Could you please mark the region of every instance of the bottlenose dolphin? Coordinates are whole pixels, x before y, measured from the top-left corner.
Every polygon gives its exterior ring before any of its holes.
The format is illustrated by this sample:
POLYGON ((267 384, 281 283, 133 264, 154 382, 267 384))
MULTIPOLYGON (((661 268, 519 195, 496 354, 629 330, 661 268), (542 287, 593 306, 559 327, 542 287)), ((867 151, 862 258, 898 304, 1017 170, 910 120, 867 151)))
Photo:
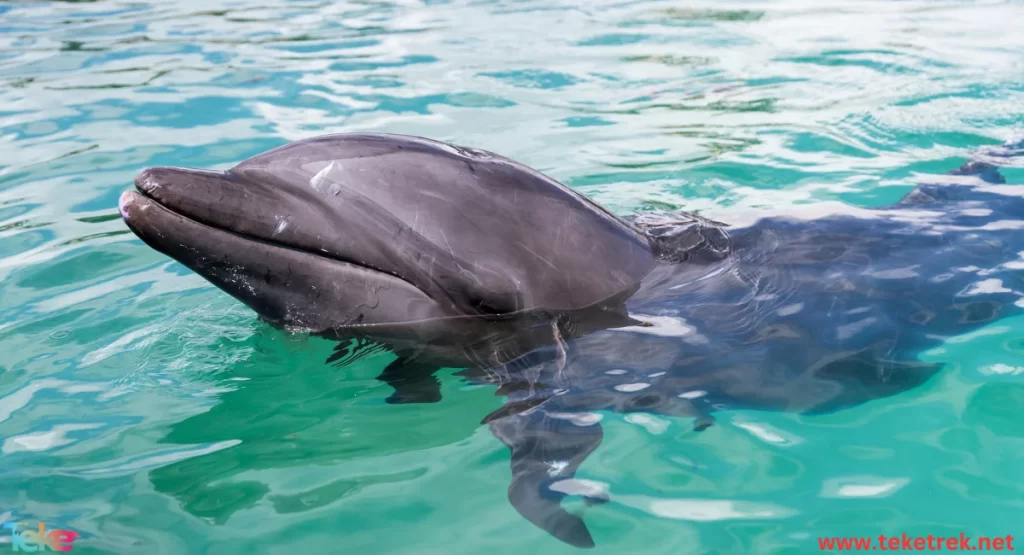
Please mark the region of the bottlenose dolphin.
POLYGON ((435 402, 441 399, 434 370, 454 366, 467 381, 494 384, 507 403, 483 420, 511 452, 510 502, 522 516, 566 543, 586 548, 595 544, 582 519, 559 506, 566 494, 581 494, 596 502, 607 500, 600 492, 584 492, 571 480, 580 464, 602 441, 599 411, 646 412, 692 417, 697 431, 712 425, 714 411, 742 408, 823 413, 894 395, 924 383, 940 370, 940 365, 919 363, 917 353, 1024 308, 1019 269, 1024 269, 1024 191, 1005 182, 996 164, 1024 153, 1021 142, 993 148, 933 183, 921 184, 893 206, 808 215, 777 214, 735 227, 687 213, 651 213, 623 219, 544 175, 496 154, 419 138, 377 134, 341 134, 299 141, 251 158, 226 172, 165 168, 145 169, 119 203, 123 220, 145 243, 177 260, 244 303, 273 325, 340 340, 335 359, 346 359, 367 343, 386 346, 399 356, 380 376, 396 389, 389 402, 435 402))

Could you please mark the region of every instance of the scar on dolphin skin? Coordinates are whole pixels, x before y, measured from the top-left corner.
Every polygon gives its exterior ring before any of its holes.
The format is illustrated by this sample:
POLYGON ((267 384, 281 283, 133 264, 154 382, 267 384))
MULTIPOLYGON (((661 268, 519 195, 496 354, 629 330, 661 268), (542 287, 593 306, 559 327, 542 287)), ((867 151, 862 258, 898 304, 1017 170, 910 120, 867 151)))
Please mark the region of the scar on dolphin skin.
POLYGON ((450 367, 467 383, 493 386, 506 403, 482 420, 510 452, 509 503, 528 521, 568 544, 589 548, 595 542, 582 517, 566 512, 559 503, 568 495, 582 495, 590 503, 606 502, 607 496, 568 487, 585 458, 601 445, 603 414, 661 415, 691 418, 695 432, 708 429, 716 412, 740 409, 822 414, 893 396, 922 385, 943 369, 941 364, 918 363, 918 353, 1022 310, 1018 252, 1024 252, 1024 203, 1019 186, 1007 185, 996 164, 1016 161, 1024 152, 1020 141, 986 149, 949 174, 927 178, 895 204, 877 208, 775 210, 748 224, 727 224, 683 211, 618 217, 577 192, 528 167, 495 154, 416 137, 380 134, 338 134, 303 140, 255 156, 224 172, 163 167, 144 170, 119 204, 124 223, 146 244, 182 263, 246 305, 272 325, 337 340, 340 346, 328 362, 345 365, 384 350, 395 355, 378 378, 394 390, 387 403, 433 403, 443 399, 435 370, 450 367))

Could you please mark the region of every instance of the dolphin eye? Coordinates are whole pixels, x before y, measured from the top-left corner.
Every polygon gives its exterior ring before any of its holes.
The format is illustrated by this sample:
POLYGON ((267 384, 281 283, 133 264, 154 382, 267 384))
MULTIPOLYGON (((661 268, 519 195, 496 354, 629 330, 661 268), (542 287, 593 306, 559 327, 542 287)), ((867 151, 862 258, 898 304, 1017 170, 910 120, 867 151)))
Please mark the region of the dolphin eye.
POLYGON ((482 299, 479 299, 473 302, 473 306, 482 313, 490 315, 496 315, 504 313, 509 311, 500 309, 500 308, 493 305, 487 301, 482 299))

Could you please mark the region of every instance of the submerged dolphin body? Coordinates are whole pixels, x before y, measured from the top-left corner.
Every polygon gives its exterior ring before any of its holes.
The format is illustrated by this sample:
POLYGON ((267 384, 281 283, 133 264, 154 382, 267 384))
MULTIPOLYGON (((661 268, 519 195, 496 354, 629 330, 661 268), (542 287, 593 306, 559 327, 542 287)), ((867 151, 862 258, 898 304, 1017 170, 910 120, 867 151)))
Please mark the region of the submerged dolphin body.
MULTIPOLYGON (((460 374, 473 383, 494 383, 507 404, 483 420, 511 450, 510 502, 525 518, 565 542, 586 548, 594 542, 581 518, 560 508, 560 499, 579 490, 569 480, 603 437, 596 411, 645 412, 694 417, 699 430, 711 424, 714 411, 744 407, 820 414, 899 393, 928 381, 940 367, 916 361, 918 352, 1020 310, 1024 303, 1019 271, 1024 268, 1024 195, 987 162, 971 162, 950 173, 949 183, 919 186, 894 206, 812 218, 773 216, 736 229, 689 214, 655 215, 624 221, 542 174, 494 154, 417 138, 389 135, 334 135, 294 143, 247 160, 226 173, 160 167, 144 171, 119 203, 124 221, 144 242, 176 259, 248 305, 273 324, 342 340, 336 357, 343 358, 366 339, 383 343, 399 356, 380 376, 396 389, 391 402, 432 402, 441 399, 433 371, 442 366, 467 368, 460 374)), ((990 162, 1024 153, 1019 144, 989 151, 990 162)))

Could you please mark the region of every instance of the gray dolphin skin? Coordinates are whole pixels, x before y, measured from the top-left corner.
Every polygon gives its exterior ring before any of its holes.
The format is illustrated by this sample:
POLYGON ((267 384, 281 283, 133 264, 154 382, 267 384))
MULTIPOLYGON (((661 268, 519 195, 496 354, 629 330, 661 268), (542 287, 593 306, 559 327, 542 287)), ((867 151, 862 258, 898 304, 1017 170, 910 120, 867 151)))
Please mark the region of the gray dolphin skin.
POLYGON ((126 222, 144 241, 182 262, 244 302, 273 323, 317 332, 356 324, 387 324, 468 315, 503 314, 538 308, 571 309, 595 303, 637 282, 655 263, 644 236, 587 199, 535 171, 493 154, 416 138, 381 135, 335 135, 293 143, 245 161, 225 173, 160 167, 146 170, 135 180, 139 193, 128 193, 120 200, 126 222))
POLYGON ((735 409, 825 413, 892 396, 924 384, 944 368, 919 362, 918 355, 952 337, 1020 312, 1024 306, 1024 187, 1005 184, 997 166, 1024 154, 1021 143, 988 149, 982 157, 913 190, 896 204, 874 209, 854 208, 816 216, 775 214, 735 228, 688 213, 650 213, 623 219, 537 171, 492 153, 414 137, 378 134, 339 134, 296 142, 254 157, 225 172, 171 168, 145 169, 119 203, 124 222, 149 246, 177 260, 245 304, 275 327, 306 331, 340 342, 331 362, 350 360, 363 348, 387 348, 398 356, 379 377, 394 388, 391 403, 439 402, 442 396, 434 372, 441 367, 461 368, 460 377, 473 384, 492 384, 506 404, 482 420, 511 451, 510 503, 523 517, 565 543, 588 548, 595 543, 581 516, 564 510, 559 503, 569 494, 604 503, 611 499, 573 479, 580 465, 601 443, 600 411, 654 413, 693 419, 695 433, 712 425, 714 412, 735 409))

